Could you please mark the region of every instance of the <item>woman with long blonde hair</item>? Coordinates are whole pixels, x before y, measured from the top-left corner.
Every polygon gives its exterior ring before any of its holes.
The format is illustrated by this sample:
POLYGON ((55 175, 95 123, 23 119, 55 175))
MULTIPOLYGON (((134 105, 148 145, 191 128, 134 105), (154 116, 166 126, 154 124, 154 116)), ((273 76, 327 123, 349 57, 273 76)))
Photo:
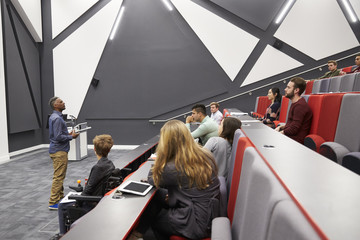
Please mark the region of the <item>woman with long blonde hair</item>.
POLYGON ((212 219, 218 216, 219 208, 219 183, 216 165, 211 153, 201 147, 195 142, 186 126, 181 121, 175 120, 171 120, 164 125, 160 132, 160 138, 156 153, 157 156, 153 167, 149 174, 148 181, 158 188, 156 195, 144 213, 137 228, 130 237, 130 239, 140 239, 150 225, 158 239, 167 239, 172 235, 176 235, 185 237, 189 239, 200 239, 210 236, 210 228, 212 219))

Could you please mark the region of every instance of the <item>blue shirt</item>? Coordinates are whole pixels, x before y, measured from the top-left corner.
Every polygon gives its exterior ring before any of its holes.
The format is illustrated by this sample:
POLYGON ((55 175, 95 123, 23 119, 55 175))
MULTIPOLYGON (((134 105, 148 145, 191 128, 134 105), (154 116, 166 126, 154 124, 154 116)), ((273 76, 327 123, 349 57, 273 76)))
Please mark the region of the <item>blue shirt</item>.
POLYGON ((68 132, 65 121, 63 120, 62 113, 55 110, 54 110, 49 119, 49 134, 50 142, 49 153, 52 154, 61 151, 69 152, 70 146, 69 141, 72 140, 72 137, 68 132))

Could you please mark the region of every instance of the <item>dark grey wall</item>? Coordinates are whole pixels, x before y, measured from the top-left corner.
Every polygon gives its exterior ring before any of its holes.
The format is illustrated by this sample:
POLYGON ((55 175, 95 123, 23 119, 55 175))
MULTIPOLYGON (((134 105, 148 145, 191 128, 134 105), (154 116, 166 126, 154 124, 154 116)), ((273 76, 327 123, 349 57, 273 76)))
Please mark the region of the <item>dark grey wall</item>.
MULTIPOLYGON (((258 8, 259 1, 209 0, 192 0, 196 3, 260 39, 257 45, 233 82, 227 76, 183 18, 175 9, 171 15, 159 0, 123 0, 127 10, 122 21, 116 37, 113 41, 108 41, 94 76, 99 82, 98 87, 88 86, 88 92, 77 121, 87 121, 92 128, 88 136, 89 144, 95 134, 108 133, 113 136, 116 144, 141 144, 158 133, 163 124, 150 124, 148 119, 166 119, 190 111, 192 105, 199 102, 207 104, 269 84, 268 86, 222 103, 220 109, 234 107, 248 112, 253 111, 256 97, 266 95, 268 88, 276 86, 284 90, 286 83, 276 81, 325 63, 330 59, 338 59, 359 52, 359 47, 317 61, 286 44, 279 50, 305 65, 241 88, 240 86, 267 45, 273 45, 276 40, 273 35, 277 28, 272 21, 285 0, 272 0, 264 3, 267 7, 258 8)), ((5 55, 8 103, 8 111, 10 131, 9 138, 10 151, 48 142, 48 131, 45 127, 47 116, 50 111, 47 102, 54 93, 52 49, 77 29, 111 0, 99 1, 53 40, 51 34, 51 1, 42 0, 43 43, 36 45, 10 4, 11 15, 15 20, 11 21, 7 8, 3 6, 4 41, 6 48, 5 55), (18 95, 25 98, 18 101, 18 95), (16 35, 20 36, 16 42, 16 35)), ((316 69, 300 76, 309 79, 323 75, 324 71, 316 69)), ((339 62, 339 67, 353 65, 354 57, 339 62)), ((350 25, 359 40, 360 23, 350 25)), ((9 0, 1 0, 4 5, 9 0)), ((185 120, 182 114, 178 119, 185 120)))
POLYGON ((2 14, 4 49, 5 77, 6 91, 8 126, 9 140, 9 147, 10 151, 42 143, 41 130, 42 121, 41 98, 40 61, 39 57, 38 46, 33 39, 22 22, 20 18, 10 2, 11 1, 2 1, 2 14))

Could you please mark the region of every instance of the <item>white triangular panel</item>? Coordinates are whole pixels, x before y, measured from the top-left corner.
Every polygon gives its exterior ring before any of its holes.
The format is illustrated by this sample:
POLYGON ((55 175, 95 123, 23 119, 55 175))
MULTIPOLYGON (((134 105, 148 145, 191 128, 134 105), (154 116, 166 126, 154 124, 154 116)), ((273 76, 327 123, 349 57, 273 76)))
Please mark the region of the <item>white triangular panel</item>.
POLYGON ((197 35, 229 77, 233 81, 259 40, 259 39, 253 36, 227 21, 221 18, 196 4, 191 1, 179 0, 171 0, 174 5, 193 30, 197 35))
POLYGON ((354 10, 357 16, 357 19, 360 20, 360 1, 358 0, 350 0, 350 5, 351 3, 352 7, 354 10))
POLYGON ((22 19, 27 28, 31 34, 35 41, 40 42, 42 41, 42 33, 41 12, 41 0, 11 0, 18 13, 22 19))
POLYGON ((54 38, 79 17, 97 2, 99 0, 52 0, 51 3, 52 28, 52 34, 53 38, 54 38))
POLYGON ((55 95, 63 99, 66 103, 66 113, 78 116, 89 86, 96 69, 110 33, 123 0, 114 0, 110 2, 53 50, 54 78, 54 89, 55 95))
POLYGON ((337 1, 321 0, 302 0, 300 1, 296 1, 293 7, 275 34, 276 37, 309 56, 317 60, 327 57, 360 45, 341 10, 337 1))
POLYGON ((304 65, 299 62, 278 50, 269 45, 267 46, 257 61, 241 86, 242 87, 246 85, 251 84, 256 82, 281 73, 295 68, 304 65))

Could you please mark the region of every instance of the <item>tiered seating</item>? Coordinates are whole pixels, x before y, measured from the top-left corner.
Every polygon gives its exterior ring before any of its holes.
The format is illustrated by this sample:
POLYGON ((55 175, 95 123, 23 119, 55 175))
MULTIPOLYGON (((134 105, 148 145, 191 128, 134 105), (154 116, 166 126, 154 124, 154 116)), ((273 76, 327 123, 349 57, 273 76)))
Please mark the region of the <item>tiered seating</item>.
POLYGON ((267 107, 271 104, 271 100, 269 100, 267 96, 259 96, 256 101, 255 108, 254 113, 253 111, 253 116, 259 118, 265 117, 264 116, 266 112, 267 107))
POLYGON ((360 99, 360 94, 350 93, 344 95, 342 101, 335 135, 334 142, 327 142, 323 143, 320 147, 320 153, 326 157, 340 164, 342 164, 343 157, 350 152, 360 152, 360 129, 359 127, 360 111, 358 111, 359 107, 360 99))
POLYGON ((212 234, 211 239, 215 240, 219 239, 223 240, 234 239, 320 239, 316 230, 306 218, 287 191, 274 174, 266 162, 258 153, 250 141, 247 137, 242 137, 238 140, 236 153, 232 152, 235 156, 234 172, 232 177, 228 207, 228 218, 222 217, 213 219, 212 234))
POLYGON ((290 100, 287 98, 283 96, 282 99, 280 111, 279 120, 274 121, 275 126, 276 126, 280 123, 286 123, 287 119, 287 117, 291 104, 290 100))
POLYGON ((324 79, 309 81, 307 84, 307 88, 305 92, 305 94, 309 94, 309 89, 311 88, 312 89, 311 93, 313 94, 324 93, 347 92, 351 92, 360 91, 360 84, 359 80, 360 76, 360 73, 353 73, 355 74, 350 74, 324 79))
POLYGON ((320 145, 326 141, 334 141, 335 134, 340 108, 341 103, 344 93, 338 93, 336 94, 311 95, 309 99, 308 103, 313 113, 313 117, 310 134, 305 138, 304 145, 315 151, 319 151, 320 145))

